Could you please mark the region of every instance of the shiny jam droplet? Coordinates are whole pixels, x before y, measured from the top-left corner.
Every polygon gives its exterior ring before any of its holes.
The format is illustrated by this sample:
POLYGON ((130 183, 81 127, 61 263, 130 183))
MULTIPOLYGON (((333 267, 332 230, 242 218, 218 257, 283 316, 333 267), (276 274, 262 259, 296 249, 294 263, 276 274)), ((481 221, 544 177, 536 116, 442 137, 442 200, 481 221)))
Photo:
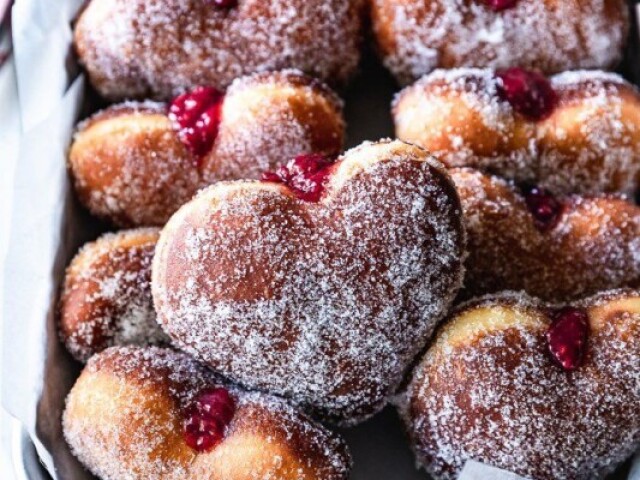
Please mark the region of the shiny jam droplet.
POLYGON ((504 99, 513 107, 515 111, 533 120, 541 120, 551 115, 557 104, 558 98, 556 93, 547 78, 539 73, 519 68, 510 68, 512 69, 501 70, 496 72, 496 76, 501 80, 499 87, 500 96, 504 99))
POLYGON ((562 212, 562 204, 549 192, 543 189, 536 187, 525 188, 525 202, 534 219, 537 228, 542 231, 546 231, 554 227, 557 223, 562 212))
POLYGON ((518 2, 518 0, 484 0, 484 3, 496 12, 505 10, 514 7, 518 2))
POLYGON ((589 324, 587 314, 582 310, 568 307, 555 312, 552 324, 547 332, 547 338, 549 351, 556 362, 565 370, 572 371, 578 368, 583 362, 586 349, 589 332, 589 324))
POLYGON ((335 163, 335 161, 319 154, 309 154, 298 156, 283 166, 273 172, 265 172, 262 177, 262 181, 281 183, 289 187, 297 197, 303 200, 311 202, 315 202, 319 201, 323 194, 329 177, 331 172, 331 168, 335 163))
POLYGON ((228 425, 231 421, 235 412, 235 402, 227 390, 223 388, 214 388, 201 392, 196 401, 196 409, 201 413, 207 415, 215 415, 224 425, 228 425))
POLYGON ((219 126, 221 119, 224 94, 216 89, 209 87, 198 87, 193 90, 175 98, 170 105, 168 115, 181 141, 192 154, 199 160, 211 150, 218 134, 219 126))
POLYGON ((236 409, 235 402, 227 390, 223 388, 211 388, 200 392, 193 405, 188 411, 184 425, 184 437, 187 445, 198 452, 207 452, 222 441, 227 427, 233 418, 236 409))
POLYGON ((201 414, 197 412, 192 412, 185 422, 185 441, 189 447, 199 452, 204 452, 208 451, 221 442, 224 436, 224 426, 213 417, 201 414))

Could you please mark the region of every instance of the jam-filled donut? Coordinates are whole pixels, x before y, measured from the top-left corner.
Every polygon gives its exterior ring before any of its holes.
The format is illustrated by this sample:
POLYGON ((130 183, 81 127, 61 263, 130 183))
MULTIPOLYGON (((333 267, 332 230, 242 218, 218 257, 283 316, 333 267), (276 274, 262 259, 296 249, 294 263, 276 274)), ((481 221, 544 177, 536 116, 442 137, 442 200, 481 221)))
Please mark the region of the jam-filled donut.
POLYGON ((622 58, 622 51, 629 28, 627 5, 624 0, 591 0, 575 1, 553 0, 370 0, 374 31, 380 53, 385 64, 401 83, 408 83, 437 68, 479 67, 502 68, 517 66, 552 73, 575 69, 610 69, 622 58))
POLYGON ((319 156, 300 157, 266 176, 263 182, 218 183, 207 189, 173 215, 161 235, 153 265, 153 295, 160 322, 177 346, 239 383, 289 397, 325 418, 344 424, 353 424, 382 408, 401 381, 403 373, 429 337, 435 325, 447 309, 461 284, 464 237, 460 206, 453 184, 443 166, 421 149, 395 140, 364 144, 346 153, 337 163, 319 156))
POLYGON ((137 480, 347 480, 351 461, 345 444, 341 438, 317 424, 282 401, 262 394, 245 392, 222 383, 219 377, 184 354, 154 347, 113 347, 92 357, 69 394, 63 418, 63 428, 65 437, 73 452, 89 470, 104 480, 126 479, 137 480))
POLYGON ((541 188, 533 186, 517 187, 503 179, 468 168, 457 168, 451 170, 462 204, 468 235, 468 257, 466 261, 465 292, 467 296, 495 292, 502 290, 523 290, 533 295, 552 300, 563 300, 591 294, 601 290, 626 286, 636 286, 640 280, 640 208, 622 198, 610 196, 555 196, 541 188))
POLYGON ((189 200, 199 188, 219 180, 258 178, 263 171, 271 169, 297 155, 317 152, 332 156, 342 151, 344 131, 341 100, 323 84, 297 72, 288 70, 254 75, 236 80, 225 94, 211 88, 199 88, 178 97, 169 105, 154 103, 124 103, 99 113, 80 125, 70 150, 69 159, 70 168, 80 200, 95 214, 124 226, 163 225, 172 213, 189 200))
POLYGON ((619 290, 606 292, 570 305, 550 306, 525 296, 505 294, 473 301, 454 313, 441 330, 415 371, 400 407, 419 461, 435 480, 455 479, 466 462, 471 459, 504 469, 534 480, 583 480, 602 479, 640 447, 640 295, 638 291, 619 290))
POLYGON ((84 362, 92 355, 113 345, 136 344, 140 345, 169 343, 157 322, 151 292, 151 265, 160 230, 148 228, 125 231, 104 235, 97 240, 85 245, 72 261, 67 270, 60 302, 59 323, 61 337, 70 353, 78 360, 84 362))
POLYGON ((393 108, 397 136, 403 140, 416 143, 429 150, 448 166, 473 166, 522 182, 535 183, 557 193, 581 193, 618 192, 633 195, 640 186, 640 92, 617 75, 596 71, 565 72, 547 79, 538 73, 513 68, 500 71, 477 69, 438 70, 402 91, 395 100, 393 108))
POLYGON ((81 63, 86 69, 91 82, 101 95, 111 100, 150 98, 165 100, 197 85, 207 85, 223 90, 236 78, 252 73, 291 68, 295 68, 333 84, 344 85, 352 76, 359 61, 362 0, 109 0, 92 0, 82 12, 75 25, 74 44, 81 63))

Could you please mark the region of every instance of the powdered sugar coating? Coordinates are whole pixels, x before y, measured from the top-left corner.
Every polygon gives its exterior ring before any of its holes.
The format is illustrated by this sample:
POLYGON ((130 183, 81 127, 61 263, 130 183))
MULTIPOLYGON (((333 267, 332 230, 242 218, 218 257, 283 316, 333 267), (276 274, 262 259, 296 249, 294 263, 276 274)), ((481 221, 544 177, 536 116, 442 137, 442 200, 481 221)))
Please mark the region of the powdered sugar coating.
POLYGON ((533 295, 552 300, 564 300, 594 293, 601 290, 637 284, 640 279, 640 208, 622 199, 609 196, 591 197, 570 196, 557 198, 563 206, 557 225, 545 232, 538 229, 520 190, 499 177, 486 175, 471 168, 450 170, 462 202, 468 237, 469 256, 466 263, 465 294, 469 296, 501 291, 505 289, 524 290, 533 295))
POLYGON ((323 83, 296 70, 287 69, 281 71, 255 74, 237 79, 229 87, 223 107, 222 120, 217 140, 212 151, 205 159, 202 170, 203 184, 208 185, 220 180, 259 179, 263 172, 273 169, 300 154, 319 153, 332 157, 342 152, 346 127, 343 117, 343 102, 338 95, 323 83))
POLYGON ((474 301, 458 310, 446 324, 416 370, 405 397, 401 400, 401 411, 412 436, 419 461, 436 480, 453 479, 470 458, 538 480, 591 479, 603 478, 640 447, 640 299, 637 291, 613 291, 577 303, 576 307, 586 309, 590 318, 591 330, 585 364, 570 374, 554 364, 547 350, 545 335, 550 322, 545 305, 524 295, 507 294, 474 301))
POLYGON ((60 334, 69 352, 77 359, 84 362, 92 355, 113 345, 141 345, 168 344, 169 340, 158 325, 151 295, 151 265, 159 230, 155 229, 139 229, 104 235, 83 247, 67 269, 60 305, 60 334))
POLYGON ((154 113, 161 114, 166 113, 167 107, 166 103, 150 100, 144 100, 140 101, 124 101, 120 103, 112 105, 105 109, 97 112, 85 119, 79 122, 76 126, 76 134, 88 129, 96 123, 100 121, 115 117, 122 114, 133 114, 154 113))
POLYGON ((621 192, 633 197, 640 186, 640 93, 636 88, 618 76, 601 72, 576 71, 551 77, 551 84, 560 96, 560 106, 553 115, 538 125, 538 139, 540 147, 539 170, 537 177, 543 179, 545 186, 553 191, 605 192, 621 192))
POLYGON ((223 90, 236 78, 247 74, 287 68, 296 68, 333 83, 344 84, 352 75, 359 61, 359 52, 362 0, 241 0, 235 8, 221 10, 205 0, 103 0, 91 2, 80 16, 75 29, 75 44, 81 61, 87 70, 91 80, 101 94, 112 100, 149 97, 167 99, 193 86, 206 84, 223 90))
POLYGON ((130 102, 102 111, 80 124, 70 149, 68 162, 75 189, 80 199, 94 215, 107 219, 120 226, 161 226, 172 212, 192 197, 200 186, 201 182, 194 160, 177 138, 166 115, 164 106, 160 104, 138 104, 130 102))
POLYGON ((621 59, 623 46, 628 32, 628 12, 624 0, 589 0, 578 2, 550 0, 532 0, 518 1, 513 7, 500 12, 493 11, 483 0, 371 0, 374 32, 385 64, 401 83, 408 83, 437 68, 476 67, 505 68, 515 66, 536 69, 549 73, 582 68, 610 68, 621 59))
POLYGON ((633 195, 640 184, 640 95, 634 87, 616 74, 597 71, 572 71, 553 76, 549 79, 559 99, 558 104, 549 117, 538 121, 531 121, 516 113, 508 102, 500 97, 501 80, 490 69, 455 69, 450 71, 436 70, 401 92, 394 101, 393 110, 397 135, 404 140, 414 142, 429 150, 449 166, 472 166, 524 183, 534 183, 559 194, 617 192, 633 195))
POLYGON ((419 80, 396 95, 392 106, 396 132, 399 138, 421 145, 450 167, 455 166, 473 166, 497 172, 509 178, 530 178, 535 176, 535 160, 539 155, 534 126, 517 115, 511 105, 500 97, 500 80, 492 69, 460 68, 449 70, 437 70, 419 80))
POLYGON ((220 180, 244 178, 259 178, 262 172, 274 168, 301 153, 319 152, 331 156, 336 155, 342 150, 345 126, 342 116, 342 103, 335 93, 319 81, 310 78, 297 71, 286 70, 246 76, 234 81, 225 96, 218 135, 210 152, 201 160, 192 156, 180 141, 166 114, 166 104, 150 102, 128 102, 108 108, 80 124, 69 153, 69 164, 79 196, 94 214, 124 226, 163 225, 178 208, 192 198, 198 189, 220 180))
POLYGON ((420 149, 397 141, 362 145, 346 153, 331 175, 325 196, 319 204, 301 202, 284 186, 268 183, 220 183, 204 191, 170 220, 162 235, 153 268, 154 299, 164 329, 180 347, 228 377, 248 386, 281 394, 334 421, 352 425, 383 407, 401 380, 403 372, 427 340, 438 319, 444 314, 460 285, 464 238, 458 201, 449 178, 441 166, 420 149))
POLYGON ((594 83, 590 88, 603 88, 606 84, 631 85, 622 76, 616 73, 600 70, 569 70, 553 75, 551 78, 554 88, 560 88, 563 86, 569 86, 578 85, 586 83, 594 83))
POLYGON ((350 457, 342 439, 304 416, 281 400, 257 393, 249 393, 225 384, 219 377, 186 355, 166 349, 122 347, 109 349, 91 359, 68 397, 63 420, 65 437, 77 457, 95 474, 106 480, 126 479, 211 480, 346 480, 350 468, 350 457), (206 389, 221 386, 226 388, 234 399, 236 410, 222 442, 209 452, 199 454, 184 443, 182 430, 185 413, 192 405, 197 395, 206 389))

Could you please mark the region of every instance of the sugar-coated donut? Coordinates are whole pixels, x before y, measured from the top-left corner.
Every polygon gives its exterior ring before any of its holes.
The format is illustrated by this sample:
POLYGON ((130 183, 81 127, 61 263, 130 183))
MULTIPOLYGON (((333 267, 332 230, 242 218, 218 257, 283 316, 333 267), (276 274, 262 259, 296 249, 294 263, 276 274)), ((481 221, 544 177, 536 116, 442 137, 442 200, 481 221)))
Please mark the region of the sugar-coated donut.
POLYGON ((528 297, 515 294, 504 294, 474 301, 462 307, 446 322, 415 371, 400 407, 419 461, 435 480, 455 479, 469 458, 504 469, 534 480, 601 480, 640 447, 640 295, 638 291, 619 290, 606 292, 567 306, 550 306, 528 297))
POLYGON ((626 286, 636 286, 640 280, 640 207, 618 197, 606 196, 571 196, 557 197, 536 187, 519 188, 500 178, 467 168, 457 168, 450 171, 460 196, 468 235, 468 257, 466 261, 465 292, 467 296, 496 292, 503 290, 523 290, 530 294, 549 300, 564 300, 594 293, 601 290, 626 286))
POLYGON ((628 12, 625 0, 369 0, 371 5, 373 28, 380 53, 385 64, 401 83, 408 83, 437 68, 477 67, 504 68, 516 66, 552 73, 575 69, 609 69, 620 61, 629 28, 628 12))
POLYGON ((236 78, 252 73, 289 68, 295 68, 334 84, 344 85, 353 74, 359 62, 361 19, 363 0, 228 0, 222 1, 195 0, 94 0, 89 3, 80 15, 75 26, 74 41, 79 58, 89 74, 89 78, 100 94, 111 100, 150 98, 165 100, 197 85, 208 85, 224 90, 236 78))
POLYGON ((198 189, 216 181, 244 178, 259 178, 263 171, 271 169, 297 155, 317 152, 332 156, 342 151, 345 125, 342 116, 342 101, 322 83, 292 70, 252 75, 235 81, 224 95, 212 89, 201 88, 177 98, 170 106, 154 103, 125 103, 99 113, 80 125, 70 150, 69 163, 76 189, 82 202, 95 214, 123 226, 162 225, 177 208, 188 201, 198 189))
POLYGON ((640 188, 640 92, 618 75, 596 71, 580 71, 566 72, 546 79, 538 74, 517 69, 494 72, 486 69, 437 70, 404 90, 396 97, 393 108, 397 137, 424 146, 448 166, 470 166, 483 169, 520 182, 535 183, 556 193, 582 193, 619 192, 632 195, 640 188))
POLYGON ((280 400, 261 394, 245 392, 222 383, 219 377, 184 354, 154 347, 113 347, 91 358, 68 396, 63 417, 63 426, 65 437, 73 452, 89 470, 104 480, 347 480, 351 461, 343 440, 280 400))
POLYGON ((59 324, 61 337, 70 353, 78 360, 84 362, 92 355, 110 346, 132 344, 143 345, 169 343, 157 322, 151 292, 151 265, 159 233, 158 229, 146 228, 104 235, 97 240, 86 244, 74 258, 67 269, 59 308, 59 324))
POLYGON ((464 236, 459 202, 448 173, 423 150, 396 140, 364 144, 346 153, 336 164, 320 157, 299 158, 258 182, 218 183, 205 190, 173 216, 161 234, 153 267, 153 295, 160 323, 177 345, 235 382, 288 397, 325 418, 343 424, 354 424, 381 409, 402 380, 402 374, 427 340, 439 318, 445 313, 461 284, 464 236))

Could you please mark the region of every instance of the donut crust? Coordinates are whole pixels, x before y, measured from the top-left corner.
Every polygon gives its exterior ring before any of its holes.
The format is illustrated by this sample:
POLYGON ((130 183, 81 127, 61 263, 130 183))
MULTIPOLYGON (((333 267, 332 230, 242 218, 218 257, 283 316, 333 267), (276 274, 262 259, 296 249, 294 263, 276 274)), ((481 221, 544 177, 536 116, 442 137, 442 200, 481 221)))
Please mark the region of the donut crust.
POLYGON ((237 78, 259 72, 294 68, 336 85, 345 85, 359 64, 363 0, 241 0, 236 8, 224 9, 199 0, 101 0, 90 2, 80 15, 74 29, 74 45, 80 61, 87 71, 91 82, 101 95, 112 101, 148 98, 166 100, 198 85, 205 85, 224 90, 237 78))
POLYGON ((514 7, 495 13, 482 0, 369 0, 374 34, 382 60, 400 83, 407 84, 438 68, 449 69, 464 67, 510 68, 514 66, 541 71, 549 74, 578 69, 612 69, 622 58, 622 51, 629 32, 628 8, 624 0, 589 0, 579 1, 551 0, 520 0, 514 7))
POLYGON ((130 347, 113 347, 93 357, 83 371, 68 396, 63 417, 64 435, 73 452, 87 468, 104 480, 128 479, 151 480, 252 480, 274 478, 285 480, 347 480, 351 461, 345 442, 340 437, 304 416, 281 400, 261 394, 246 392, 227 385, 216 375, 186 355, 166 349, 130 347), (204 388, 225 387, 235 400, 236 411, 221 443, 208 452, 199 453, 189 447, 183 438, 184 407, 204 388))
POLYGON ((291 70, 252 75, 235 81, 226 93, 218 135, 210 152, 202 159, 195 158, 180 141, 167 115, 167 105, 152 102, 136 103, 130 102, 112 107, 93 116, 79 126, 69 152, 69 167, 79 198, 93 214, 121 226, 162 226, 178 208, 192 198, 199 189, 217 181, 247 178, 258 179, 264 171, 271 170, 297 155, 307 153, 319 153, 331 156, 336 155, 342 150, 345 126, 342 116, 342 102, 330 89, 320 82, 291 70))
POLYGON ((181 348, 240 384, 284 395, 330 421, 348 425, 362 421, 383 407, 400 382, 403 373, 422 346, 457 292, 462 276, 464 235, 457 195, 444 168, 421 149, 395 140, 364 144, 346 153, 334 166, 323 197, 318 204, 297 199, 285 185, 261 182, 217 183, 179 210, 163 230, 153 265, 153 297, 164 329, 181 348))
POLYGON ((498 86, 500 81, 491 69, 459 69, 451 71, 436 71, 402 91, 394 100, 393 111, 397 137, 415 143, 429 150, 449 167, 471 166, 523 183, 534 184, 558 194, 622 193, 632 197, 640 187, 640 95, 637 89, 617 75, 598 71, 572 71, 553 76, 549 80, 558 98, 558 104, 549 117, 538 121, 530 120, 518 113, 499 95, 498 86))
POLYGON ((159 229, 145 228, 106 234, 95 241, 86 244, 74 258, 67 269, 59 305, 59 329, 61 338, 67 349, 78 361, 85 362, 94 354, 111 346, 133 344, 137 345, 166 344, 168 339, 157 323, 151 295, 151 264, 159 234, 159 229))
POLYGON ((586 312, 590 328, 585 358, 582 365, 572 372, 566 372, 554 363, 548 351, 546 336, 551 320, 549 309, 564 305, 549 305, 525 295, 507 293, 474 300, 462 306, 446 321, 415 371, 400 407, 419 461, 435 480, 454 479, 469 458, 537 480, 576 479, 602 479, 636 451, 640 434, 640 392, 637 387, 640 364, 640 296, 637 290, 618 290, 600 293, 570 305, 586 312))
POLYGON ((461 199, 468 235, 468 257, 466 261, 464 296, 469 297, 506 290, 525 291, 530 294, 548 300, 562 301, 596 293, 601 290, 638 285, 640 278, 640 208, 622 198, 611 196, 574 196, 560 197, 562 208, 558 223, 547 231, 539 230, 520 190, 505 180, 467 168, 455 168, 450 171, 461 199))

